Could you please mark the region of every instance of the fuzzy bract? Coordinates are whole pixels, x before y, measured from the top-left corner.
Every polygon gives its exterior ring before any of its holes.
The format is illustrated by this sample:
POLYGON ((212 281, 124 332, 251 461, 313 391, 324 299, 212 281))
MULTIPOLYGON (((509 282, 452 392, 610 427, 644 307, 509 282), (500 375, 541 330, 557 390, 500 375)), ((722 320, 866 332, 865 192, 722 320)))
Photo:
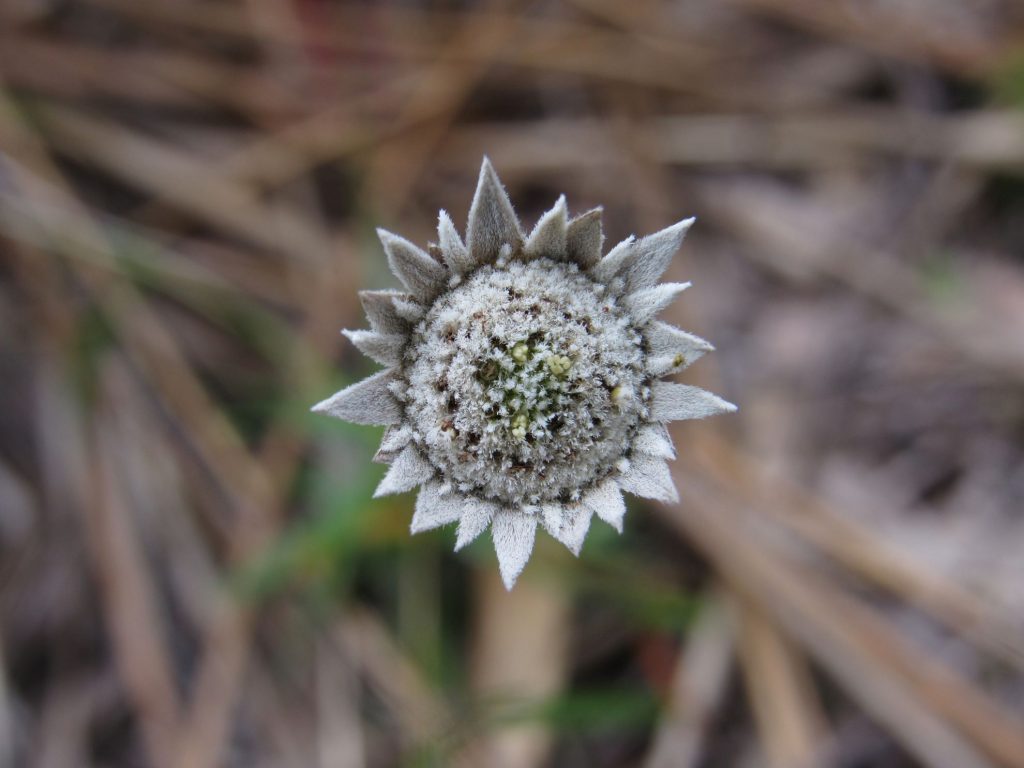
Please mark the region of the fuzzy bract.
POLYGON ((526 235, 490 163, 485 158, 471 208, 465 243, 444 211, 439 216, 438 243, 425 250, 399 236, 378 230, 388 261, 406 291, 363 291, 361 296, 371 329, 344 332, 359 349, 387 368, 316 405, 313 409, 354 422, 388 426, 377 459, 391 465, 377 491, 378 496, 420 488, 411 528, 414 533, 458 522, 457 550, 491 528, 502 577, 510 589, 531 555, 538 525, 578 555, 594 515, 621 531, 625 506, 621 493, 670 502, 677 498, 666 462, 676 455, 664 423, 735 410, 735 406, 697 387, 662 381, 660 377, 681 370, 713 347, 704 340, 655 319, 689 284, 657 284, 693 220, 689 218, 650 236, 625 240, 602 257, 600 208, 571 219, 563 196, 526 235))

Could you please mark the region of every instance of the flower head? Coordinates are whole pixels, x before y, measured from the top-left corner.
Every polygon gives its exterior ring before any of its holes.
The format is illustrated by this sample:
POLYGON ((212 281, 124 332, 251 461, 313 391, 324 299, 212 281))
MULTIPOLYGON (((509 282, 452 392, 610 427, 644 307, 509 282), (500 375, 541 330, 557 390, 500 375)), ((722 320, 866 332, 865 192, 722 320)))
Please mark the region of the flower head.
POLYGON ((457 550, 490 527, 504 582, 510 589, 531 555, 538 524, 578 555, 594 514, 621 531, 625 507, 622 492, 664 501, 678 500, 666 461, 676 456, 665 423, 735 410, 735 406, 696 387, 662 381, 713 348, 706 341, 654 319, 689 283, 657 284, 694 219, 688 219, 642 239, 628 238, 603 256, 600 208, 570 219, 562 196, 526 236, 492 167, 485 158, 470 213, 465 243, 444 211, 439 215, 438 242, 425 251, 399 236, 378 230, 390 265, 407 291, 365 291, 360 294, 372 329, 345 332, 354 345, 387 368, 316 405, 314 410, 358 423, 388 426, 376 459, 392 465, 375 493, 379 496, 420 488, 411 527, 413 533, 458 522, 457 550))

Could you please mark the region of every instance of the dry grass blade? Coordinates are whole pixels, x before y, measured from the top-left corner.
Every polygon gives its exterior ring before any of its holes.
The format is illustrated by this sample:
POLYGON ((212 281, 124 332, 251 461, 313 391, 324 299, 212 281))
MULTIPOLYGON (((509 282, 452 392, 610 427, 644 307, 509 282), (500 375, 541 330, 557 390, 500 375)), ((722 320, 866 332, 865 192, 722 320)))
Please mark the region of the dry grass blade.
POLYGON ((746 683, 768 765, 777 768, 809 768, 816 765, 821 743, 823 716, 815 699, 809 675, 802 658, 755 604, 740 600, 737 611, 740 615, 740 655, 745 673, 746 683))
POLYGON ((374 118, 375 113, 389 110, 394 103, 406 101, 421 80, 421 75, 401 76, 349 101, 343 106, 330 107, 258 137, 232 153, 215 169, 216 173, 241 182, 247 182, 271 189, 301 177, 319 164, 340 160, 353 153, 370 150, 381 142, 393 141, 416 129, 424 121, 428 121, 447 108, 443 104, 415 113, 408 120, 374 118))
POLYGON ((64 149, 87 162, 95 163, 126 181, 169 202, 199 219, 227 232, 275 252, 289 254, 300 262, 330 252, 330 245, 310 223, 296 212, 263 204, 246 188, 210 175, 204 163, 177 150, 112 123, 61 107, 37 105, 36 112, 50 138, 64 149))
MULTIPOLYGON (((496 8, 453 12, 412 10, 391 6, 382 14, 375 9, 348 10, 329 15, 325 24, 305 31, 309 41, 337 54, 384 54, 416 64, 439 60, 471 70, 490 63, 501 63, 535 71, 550 71, 698 95, 719 103, 765 103, 759 90, 734 83, 726 92, 700 77, 679 78, 675 73, 683 71, 712 74, 720 64, 713 47, 694 35, 683 36, 677 27, 674 34, 655 37, 626 60, 610 58, 607 52, 636 42, 636 36, 608 31, 602 27, 503 11, 499 2, 496 8), (481 45, 497 30, 518 31, 515 45, 481 45), (362 32, 383 14, 396 36, 369 36, 362 32), (454 28, 460 45, 451 45, 447 39, 454 28)), ((215 34, 234 40, 252 40, 252 29, 236 8, 191 3, 188 8, 163 5, 145 7, 119 0, 89 0, 93 4, 108 8, 159 30, 169 26, 215 34)), ((264 26, 257 31, 264 40, 277 44, 295 43, 292 35, 286 27, 264 26)), ((448 72, 454 83, 462 78, 457 68, 448 72)))
MULTIPOLYGON (((201 457, 215 470, 215 477, 226 489, 242 524, 229 539, 235 561, 266 546, 276 515, 268 504, 272 496, 270 484, 262 469, 254 463, 239 436, 213 404, 177 348, 176 343, 146 307, 145 303, 126 283, 110 283, 107 275, 81 268, 79 274, 101 302, 132 359, 151 377, 150 381, 189 428, 188 434, 199 443, 201 457)), ((186 735, 180 740, 188 747, 181 754, 182 765, 197 768, 214 764, 223 746, 239 678, 247 660, 248 642, 245 619, 234 605, 224 605, 224 618, 208 628, 203 666, 199 676, 197 705, 182 720, 186 735)), ((73 197, 60 189, 64 180, 31 134, 27 133, 8 103, 0 103, 0 135, 22 147, 21 157, 31 158, 37 173, 58 187, 46 187, 39 179, 21 172, 15 177, 26 197, 39 199, 41 211, 47 209, 47 196, 55 195, 66 204, 67 210, 77 211, 73 197)), ((86 245, 100 255, 109 255, 102 236, 84 212, 78 211, 82 231, 90 234, 86 245)))
POLYGON ((724 495, 696 489, 693 479, 688 479, 683 506, 665 510, 669 521, 696 542, 718 566, 736 588, 759 604, 855 697, 886 726, 922 761, 935 768, 992 765, 983 753, 1007 766, 1024 766, 1024 729, 1004 710, 950 670, 912 650, 877 614, 831 585, 823 574, 810 572, 769 549, 758 548, 739 531, 749 530, 732 504, 724 495), (977 747, 960 737, 970 737, 977 747))
POLYGON ((34 756, 34 766, 41 768, 61 768, 78 763, 81 755, 87 752, 85 746, 88 742, 90 725, 98 713, 110 711, 116 707, 119 693, 116 681, 107 675, 79 681, 65 687, 59 693, 53 692, 43 704, 41 718, 37 726, 40 748, 34 756))
MULTIPOLYGON (((625 133, 652 159, 662 164, 698 168, 735 167, 788 170, 836 170, 860 168, 879 155, 940 161, 961 169, 980 170, 1024 168, 1024 118, 1017 110, 979 110, 963 116, 897 112, 861 107, 838 112, 834 109, 809 115, 780 114, 752 115, 747 113, 662 116, 628 122, 625 133)), ((616 158, 615 144, 609 141, 605 120, 551 118, 512 126, 503 123, 466 126, 454 132, 444 149, 453 159, 487 150, 501 167, 522 173, 608 166, 616 158)))
MULTIPOLYGON (((455 721, 447 703, 432 691, 418 670, 396 645, 390 632, 372 612, 366 609, 352 608, 343 622, 337 629, 336 636, 347 656, 360 666, 371 688, 385 701, 389 708, 402 722, 402 731, 414 746, 440 743, 440 737, 450 732, 455 721)), ((453 757, 452 765, 463 768, 484 764, 480 754, 471 749, 453 757)))
POLYGON ((306 103, 264 74, 193 54, 185 55, 152 51, 127 51, 71 44, 23 34, 3 36, 0 42, 0 73, 10 85, 24 91, 77 100, 111 98, 143 105, 199 110, 213 104, 222 104, 263 119, 282 118, 301 113, 306 103))
POLYGON ((367 749, 359 708, 361 698, 359 682, 351 659, 341 657, 325 640, 320 643, 317 654, 318 718, 317 728, 320 765, 324 768, 363 768, 367 763, 367 749))
POLYGON ((365 610, 353 610, 335 634, 345 652, 361 666, 373 687, 395 713, 405 721, 405 730, 415 741, 423 741, 443 729, 450 715, 443 704, 438 701, 418 671, 397 647, 391 634, 378 618, 365 610))
MULTIPOLYGON (((157 30, 179 27, 195 33, 215 33, 236 41, 251 41, 253 29, 245 10, 240 4, 223 3, 215 5, 195 2, 138 4, 127 0, 88 0, 88 4, 126 16, 139 24, 149 26, 157 30)), ((287 30, 283 30, 283 42, 291 40, 287 30)), ((269 27, 260 31, 275 32, 274 28, 269 27)))
POLYGON ((702 611, 688 635, 687 645, 677 662, 671 685, 671 698, 644 762, 645 768, 690 768, 699 764, 710 721, 724 698, 735 658, 736 636, 736 618, 734 606, 718 589, 704 598, 702 611))
MULTIPOLYGON (((473 630, 472 666, 472 682, 474 693, 482 700, 508 700, 514 702, 536 702, 550 699, 559 693, 567 677, 568 609, 566 595, 552 591, 547 585, 524 579, 512 593, 506 591, 497 572, 488 569, 477 571, 475 583, 476 618, 473 630)), ((529 768, 546 764, 553 736, 542 724, 526 724, 480 735, 478 743, 470 746, 470 754, 485 755, 489 764, 529 768)))
POLYGON ((812 0, 731 0, 736 4, 832 35, 886 55, 922 63, 930 63, 947 68, 959 74, 983 75, 1000 63, 1019 41, 1004 35, 993 41, 973 30, 942 23, 938 18, 934 24, 922 23, 922 18, 904 13, 899 4, 858 7, 855 13, 841 5, 816 3, 812 0))
MULTIPOLYGON (((457 110, 481 78, 495 53, 508 46, 518 30, 518 23, 505 24, 499 17, 486 17, 483 26, 467 25, 460 27, 439 52, 437 63, 423 73, 408 102, 404 104, 398 120, 402 123, 419 123, 426 114, 433 115, 433 119, 405 143, 386 147, 376 157, 374 178, 379 180, 369 195, 386 209, 397 210, 402 206, 429 158, 448 131, 457 110), (467 51, 477 52, 482 58, 472 65, 453 63, 452 58, 467 51)), ((499 7, 506 3, 492 3, 499 7)))
MULTIPOLYGON (((82 262, 71 261, 80 268, 79 273, 115 319, 129 353, 142 369, 150 372, 154 385, 189 426, 189 435, 195 442, 203 461, 216 468, 216 478, 230 486, 232 478, 245 478, 245 482, 236 484, 236 489, 247 488, 233 499, 243 511, 249 505, 245 500, 257 498, 263 483, 260 479, 262 472, 252 461, 239 437, 211 401, 178 350, 175 342, 152 313, 147 311, 144 301, 128 284, 109 279, 116 269, 94 270, 82 262)), ((37 210, 52 209, 46 197, 55 196, 62 210, 74 212, 74 203, 58 190, 45 184, 38 178, 19 174, 19 189, 25 197, 38 200, 37 210)), ((87 214, 78 212, 78 224, 72 231, 90 237, 86 242, 77 241, 67 247, 87 247, 94 256, 109 255, 98 229, 87 220, 87 214)))
MULTIPOLYGON (((16 744, 12 717, 11 706, 6 675, 0 676, 0 768, 15 768, 16 744)), ((5 658, 2 641, 0 641, 0 662, 4 662, 5 658)))
POLYGON ((689 455, 697 472, 735 488, 738 496, 854 573, 914 605, 972 641, 981 649, 1019 669, 1024 669, 1024 638, 999 609, 891 548, 889 544, 845 515, 839 514, 820 499, 780 478, 774 478, 760 469, 756 463, 727 441, 710 433, 701 435, 699 447, 689 455), (777 503, 763 504, 765 498, 773 499, 777 503))
MULTIPOLYGON (((115 268, 97 272, 76 261, 82 279, 99 298, 122 336, 127 349, 143 371, 149 372, 153 384, 189 428, 189 435, 196 439, 203 460, 216 469, 216 477, 236 490, 230 495, 241 509, 259 510, 269 494, 263 469, 254 462, 239 435, 212 402, 178 348, 174 338, 147 307, 143 298, 128 284, 109 279, 115 268)), ((72 249, 87 248, 95 259, 113 259, 101 231, 69 191, 60 174, 45 155, 45 151, 23 127, 7 103, 1 103, 7 108, 0 112, 0 135, 12 144, 22 145, 22 158, 31 158, 32 168, 8 167, 10 180, 26 199, 36 201, 38 211, 53 210, 51 199, 72 218, 74 232, 85 239, 65 246, 72 249)))
MULTIPOLYGON (((85 495, 95 500, 84 509, 93 560, 105 599, 105 611, 124 683, 140 720, 152 765, 169 766, 169 756, 174 753, 180 707, 164 627, 158 609, 157 591, 147 567, 129 507, 125 500, 116 468, 123 465, 123 458, 117 455, 118 441, 109 418, 111 402, 107 401, 101 411, 89 453, 92 459, 89 476, 96 485, 96 492, 85 495)), ((116 388, 108 386, 105 397, 115 396, 116 388)), ((107 381, 123 372, 110 371, 107 381)))
POLYGON ((230 733, 231 721, 243 674, 250 657, 250 617, 233 603, 224 601, 220 615, 205 630, 203 655, 191 701, 181 720, 181 728, 177 735, 179 746, 174 752, 173 768, 211 768, 219 763, 230 733))
POLYGON ((702 188, 701 196, 709 213, 753 245, 751 254, 771 270, 784 272, 788 276, 801 274, 827 277, 839 281, 855 292, 915 322, 922 328, 943 338, 964 358, 997 374, 1017 380, 1024 380, 1024 350, 1012 333, 1004 331, 1008 323, 983 306, 971 306, 966 314, 944 311, 929 301, 913 271, 892 254, 883 253, 867 244, 850 245, 849 233, 837 231, 826 222, 837 212, 829 206, 819 206, 774 186, 740 188, 736 185, 711 183, 702 188))

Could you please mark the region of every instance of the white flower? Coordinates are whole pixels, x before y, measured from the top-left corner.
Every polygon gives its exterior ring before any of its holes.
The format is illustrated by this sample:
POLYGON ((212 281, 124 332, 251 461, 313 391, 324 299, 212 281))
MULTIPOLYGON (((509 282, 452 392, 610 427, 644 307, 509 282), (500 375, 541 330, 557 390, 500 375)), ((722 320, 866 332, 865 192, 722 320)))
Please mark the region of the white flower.
POLYGON ((399 236, 378 230, 390 265, 407 291, 364 291, 360 295, 372 329, 345 332, 354 345, 387 368, 318 404, 312 409, 354 422, 388 426, 376 459, 391 465, 375 496, 420 489, 411 526, 414 533, 458 522, 457 551, 490 527, 504 583, 510 589, 532 553, 537 524, 578 555, 594 514, 621 532, 625 506, 621 491, 666 502, 678 500, 666 461, 676 456, 665 423, 735 410, 735 406, 697 387, 660 381, 713 349, 706 341, 654 319, 689 283, 657 284, 694 219, 688 219, 642 239, 628 238, 602 257, 600 208, 569 220, 563 196, 526 236, 492 167, 485 158, 469 216, 465 244, 445 211, 440 212, 437 243, 426 252, 399 236))

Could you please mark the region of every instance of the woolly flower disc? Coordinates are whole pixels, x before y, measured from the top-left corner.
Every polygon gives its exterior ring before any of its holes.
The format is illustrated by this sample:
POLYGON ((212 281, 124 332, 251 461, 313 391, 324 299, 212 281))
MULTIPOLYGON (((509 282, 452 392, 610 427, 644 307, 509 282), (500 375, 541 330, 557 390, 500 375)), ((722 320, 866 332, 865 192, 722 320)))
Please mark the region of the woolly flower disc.
POLYGON ((557 263, 545 258, 527 263, 514 262, 503 268, 486 266, 433 305, 421 330, 414 333, 408 354, 408 413, 427 457, 460 491, 505 504, 569 502, 613 470, 617 460, 626 454, 647 409, 639 395, 645 387, 641 335, 631 326, 629 316, 601 285, 580 274, 575 264, 557 263))
POLYGON ((696 387, 662 381, 713 348, 706 341, 654 319, 688 284, 657 284, 693 220, 688 219, 642 239, 628 238, 603 256, 599 208, 570 220, 562 197, 526 237, 493 168, 485 158, 469 216, 465 244, 445 212, 440 212, 437 243, 426 252, 401 237, 379 230, 390 265, 407 291, 364 291, 360 295, 372 329, 344 332, 359 349, 385 366, 385 370, 343 390, 313 408, 356 423, 388 426, 377 459, 391 465, 375 495, 398 493, 420 487, 411 527, 414 533, 458 522, 457 550, 490 528, 505 585, 510 589, 532 553, 537 524, 578 555, 594 514, 621 532, 625 507, 622 492, 664 501, 678 500, 666 462, 676 456, 665 423, 735 410, 735 406, 696 387))

